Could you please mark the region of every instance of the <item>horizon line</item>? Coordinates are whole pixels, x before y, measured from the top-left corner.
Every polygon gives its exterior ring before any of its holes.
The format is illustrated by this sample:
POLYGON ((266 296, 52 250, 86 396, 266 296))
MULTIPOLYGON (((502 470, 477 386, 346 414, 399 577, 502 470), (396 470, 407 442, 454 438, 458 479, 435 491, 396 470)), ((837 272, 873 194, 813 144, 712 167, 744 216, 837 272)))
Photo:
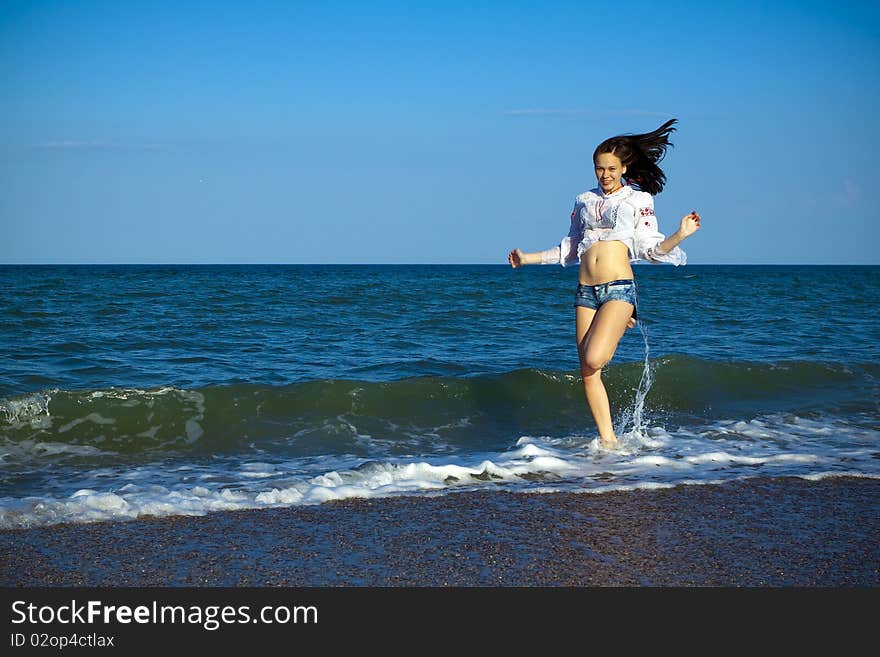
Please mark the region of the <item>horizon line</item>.
MULTIPOLYGON (((477 262, 412 262, 333 262, 329 263, 309 262, 162 262, 0 262, 0 267, 75 266, 202 266, 206 267, 217 266, 499 266, 510 267, 509 263, 477 262)), ((880 262, 876 263, 859 262, 853 263, 835 263, 795 262, 787 263, 744 262, 707 262, 703 263, 691 263, 680 267, 715 266, 811 266, 815 267, 830 266, 880 266, 880 262)), ((653 263, 637 262, 632 265, 654 267, 653 263)), ((531 265, 532 269, 539 267, 553 269, 554 265, 531 265)), ((564 269, 574 269, 574 264, 564 269)), ((559 264, 554 266, 560 268, 559 264)))

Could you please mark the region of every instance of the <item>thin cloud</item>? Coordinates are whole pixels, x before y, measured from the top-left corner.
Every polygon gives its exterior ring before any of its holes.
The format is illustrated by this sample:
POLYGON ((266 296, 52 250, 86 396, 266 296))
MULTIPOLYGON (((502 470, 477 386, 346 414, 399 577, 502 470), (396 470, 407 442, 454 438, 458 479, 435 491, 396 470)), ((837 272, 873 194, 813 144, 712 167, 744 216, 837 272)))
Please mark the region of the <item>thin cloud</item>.
MULTIPOLYGON (((838 190, 837 198, 843 204, 847 206, 853 205, 859 202, 863 199, 864 195, 862 187, 858 183, 851 179, 844 179, 841 186, 838 190)), ((824 196, 809 195, 804 197, 803 202, 807 207, 812 208, 823 206, 827 202, 824 196)))
POLYGON ((503 111, 503 115, 510 116, 538 116, 561 117, 595 117, 640 116, 666 118, 670 116, 668 113, 646 110, 637 109, 607 110, 600 111, 587 109, 559 109, 537 108, 523 108, 521 109, 512 109, 503 111))
POLYGON ((566 116, 589 115, 595 115, 595 112, 588 110, 545 109, 514 109, 510 110, 505 110, 502 114, 512 116, 566 116))
POLYGON ((156 143, 127 143, 111 142, 96 140, 61 140, 59 141, 50 141, 34 145, 33 147, 40 150, 62 150, 83 151, 92 150, 115 151, 151 151, 166 150, 172 147, 168 144, 156 143))

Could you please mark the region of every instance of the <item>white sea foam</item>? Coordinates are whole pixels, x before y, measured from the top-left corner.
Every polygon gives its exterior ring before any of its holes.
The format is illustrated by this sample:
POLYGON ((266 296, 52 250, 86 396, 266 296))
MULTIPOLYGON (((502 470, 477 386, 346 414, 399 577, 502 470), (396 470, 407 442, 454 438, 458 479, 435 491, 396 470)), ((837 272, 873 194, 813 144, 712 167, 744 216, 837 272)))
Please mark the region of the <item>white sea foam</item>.
MULTIPOLYGON (((252 462, 238 457, 215 458, 200 462, 107 466, 86 472, 71 469, 69 477, 50 476, 41 496, 0 498, 0 528, 140 517, 146 515, 195 515, 225 510, 317 504, 331 500, 407 495, 435 495, 455 490, 492 489, 597 493, 713 483, 756 476, 794 476, 812 480, 841 476, 880 478, 880 431, 834 418, 809 418, 777 413, 747 420, 725 420, 698 427, 671 428, 642 426, 620 435, 620 448, 603 450, 594 436, 521 436, 512 438, 509 449, 479 453, 441 453, 419 458, 391 458, 386 455, 369 460, 348 455, 285 459, 255 452, 252 462)), ((71 455, 93 453, 94 447, 32 442, 8 443, 0 446, 0 465, 10 456, 10 449, 68 451, 71 455)), ((352 426, 343 430, 370 439, 352 426)))
POLYGON ((115 452, 103 450, 91 445, 81 445, 51 441, 39 440, 33 440, 13 441, 4 438, 0 443, 0 468, 4 465, 16 465, 33 459, 44 460, 46 456, 67 458, 74 457, 91 457, 103 455, 111 455, 115 452))
POLYGON ((116 420, 109 418, 105 418, 98 413, 91 413, 82 418, 78 418, 57 428, 57 433, 64 433, 81 424, 89 422, 99 425, 108 425, 115 424, 116 420))
POLYGON ((45 426, 50 417, 49 406, 51 399, 51 393, 35 393, 18 399, 0 399, 0 417, 11 426, 18 428, 29 424, 36 429, 45 426))

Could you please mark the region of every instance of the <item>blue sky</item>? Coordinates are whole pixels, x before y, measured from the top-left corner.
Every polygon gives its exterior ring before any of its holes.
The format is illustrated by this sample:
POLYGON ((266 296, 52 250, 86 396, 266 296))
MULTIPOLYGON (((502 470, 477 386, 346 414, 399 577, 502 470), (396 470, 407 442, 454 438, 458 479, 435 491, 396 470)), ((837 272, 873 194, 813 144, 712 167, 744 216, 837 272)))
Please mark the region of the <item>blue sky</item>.
POLYGON ((663 166, 669 183, 655 201, 662 231, 673 232, 681 216, 694 208, 704 217, 702 230, 685 243, 690 263, 880 263, 880 210, 873 194, 880 146, 880 10, 872 2, 434 2, 114 2, 3 0, 0 17, 0 263, 505 263, 510 248, 546 249, 566 234, 574 196, 595 185, 590 157, 597 142, 616 133, 648 131, 672 116, 681 122, 663 166))

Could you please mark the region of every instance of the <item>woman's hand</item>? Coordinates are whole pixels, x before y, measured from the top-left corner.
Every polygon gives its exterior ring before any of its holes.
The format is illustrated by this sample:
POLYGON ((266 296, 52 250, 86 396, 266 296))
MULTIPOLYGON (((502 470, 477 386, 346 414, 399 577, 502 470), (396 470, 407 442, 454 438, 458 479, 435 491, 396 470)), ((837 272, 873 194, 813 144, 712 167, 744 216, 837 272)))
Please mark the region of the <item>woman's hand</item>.
POLYGON ((701 218, 695 211, 693 211, 681 219, 679 233, 683 239, 688 237, 699 230, 701 218))
POLYGON ((514 268, 516 268, 524 265, 524 254, 521 249, 513 249, 509 254, 508 258, 510 265, 514 268))

